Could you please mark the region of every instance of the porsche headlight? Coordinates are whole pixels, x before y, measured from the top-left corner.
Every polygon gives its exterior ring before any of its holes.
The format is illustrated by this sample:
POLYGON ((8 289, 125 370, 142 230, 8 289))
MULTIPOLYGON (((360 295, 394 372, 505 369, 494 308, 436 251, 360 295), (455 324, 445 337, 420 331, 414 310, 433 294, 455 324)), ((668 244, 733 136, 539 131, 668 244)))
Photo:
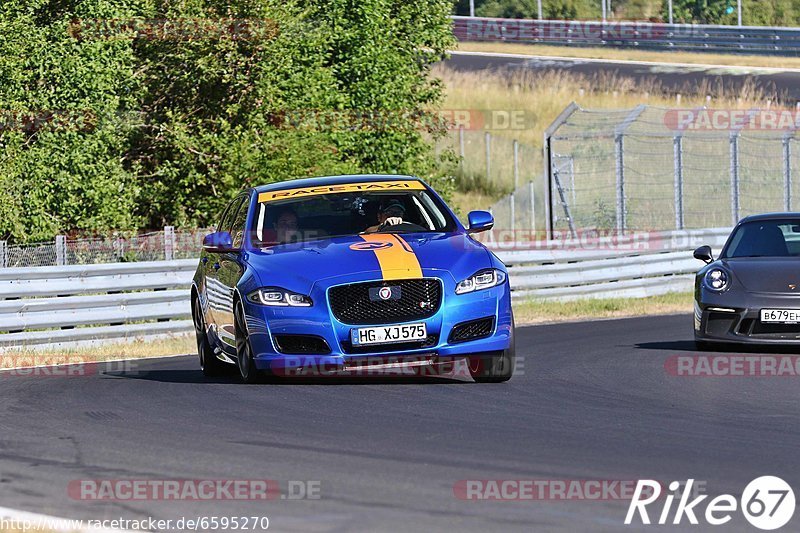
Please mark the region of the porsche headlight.
POLYGON ((712 268, 706 272, 704 279, 705 287, 714 291, 721 291, 727 289, 729 282, 729 275, 725 270, 718 268, 712 268))
POLYGON ((251 293, 248 298, 251 302, 263 305, 273 306, 308 307, 312 305, 312 301, 308 296, 296 293, 279 288, 271 287, 257 290, 251 293))
POLYGON ((506 279, 506 275, 502 270, 496 269, 483 270, 468 278, 458 283, 455 290, 456 294, 464 294, 497 286, 504 283, 506 279))

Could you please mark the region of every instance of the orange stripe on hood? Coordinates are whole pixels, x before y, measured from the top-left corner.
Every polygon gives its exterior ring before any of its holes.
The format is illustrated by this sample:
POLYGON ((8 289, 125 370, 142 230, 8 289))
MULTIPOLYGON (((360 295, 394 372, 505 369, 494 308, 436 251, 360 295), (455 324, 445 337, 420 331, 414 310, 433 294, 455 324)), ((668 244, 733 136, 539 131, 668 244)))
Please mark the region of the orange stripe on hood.
POLYGON ((408 243, 397 234, 363 234, 359 236, 367 242, 388 245, 380 248, 373 250, 379 263, 384 280, 413 279, 422 277, 422 270, 416 255, 408 243))

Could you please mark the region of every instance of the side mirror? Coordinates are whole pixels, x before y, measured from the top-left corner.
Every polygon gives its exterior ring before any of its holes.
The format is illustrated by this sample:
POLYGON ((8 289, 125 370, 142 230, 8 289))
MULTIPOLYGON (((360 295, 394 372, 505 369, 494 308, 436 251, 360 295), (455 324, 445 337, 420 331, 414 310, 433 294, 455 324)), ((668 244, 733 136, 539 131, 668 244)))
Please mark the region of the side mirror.
POLYGON ((203 249, 208 252, 215 253, 226 253, 235 251, 233 247, 232 238, 229 232, 223 231, 219 231, 206 235, 203 239, 203 249))
POLYGON ((711 246, 705 245, 696 249, 693 254, 694 258, 703 261, 708 264, 714 260, 712 255, 712 251, 711 246))
POLYGON ((473 211, 468 214, 468 221, 469 225, 467 230, 469 234, 478 233, 489 230, 494 226, 494 220, 492 214, 486 211, 473 211))

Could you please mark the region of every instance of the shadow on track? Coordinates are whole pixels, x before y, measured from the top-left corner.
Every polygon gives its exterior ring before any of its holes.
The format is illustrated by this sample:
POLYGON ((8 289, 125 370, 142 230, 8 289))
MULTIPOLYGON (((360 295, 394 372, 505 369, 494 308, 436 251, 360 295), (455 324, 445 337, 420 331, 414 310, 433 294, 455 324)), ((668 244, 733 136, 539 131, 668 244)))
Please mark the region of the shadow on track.
POLYGON ((657 341, 655 342, 648 342, 635 344, 634 346, 639 349, 652 350, 666 350, 691 351, 696 352, 698 349, 693 341, 657 341))
POLYGON ((800 346, 786 345, 761 345, 726 343, 713 344, 708 349, 702 350, 697 347, 693 341, 689 340, 683 340, 681 341, 663 341, 640 343, 633 345, 638 349, 668 351, 680 351, 691 352, 699 355, 703 354, 724 353, 785 354, 800 354, 800 346))
MULTIPOLYGON (((265 376, 259 384, 272 386, 297 385, 387 385, 452 384, 469 384, 474 382, 469 380, 431 376, 329 376, 307 377, 275 377, 265 376)), ((182 384, 234 384, 243 386, 234 371, 222 376, 213 378, 205 377, 200 370, 188 370, 166 369, 165 370, 127 371, 108 372, 104 375, 120 378, 182 384)))

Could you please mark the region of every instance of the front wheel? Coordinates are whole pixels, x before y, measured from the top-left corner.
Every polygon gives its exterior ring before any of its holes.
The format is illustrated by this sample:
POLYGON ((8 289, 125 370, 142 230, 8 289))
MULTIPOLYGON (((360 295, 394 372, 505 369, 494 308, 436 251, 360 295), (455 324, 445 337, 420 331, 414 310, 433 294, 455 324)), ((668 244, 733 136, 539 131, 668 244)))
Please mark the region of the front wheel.
POLYGON ((209 341, 207 336, 203 312, 198 298, 196 295, 192 300, 192 313, 195 330, 198 354, 200 366, 203 373, 206 377, 215 377, 221 375, 224 371, 223 367, 224 363, 217 358, 209 341))
POLYGON ((236 342, 237 364, 242 382, 249 384, 259 383, 260 379, 260 373, 256 367, 253 356, 251 345, 249 341, 244 314, 241 304, 238 303, 235 314, 235 332, 236 342))
POLYGON ((468 361, 470 373, 474 381, 480 383, 496 383, 508 381, 512 377, 515 365, 515 345, 512 326, 512 332, 510 346, 505 350, 496 354, 470 357, 468 361))

